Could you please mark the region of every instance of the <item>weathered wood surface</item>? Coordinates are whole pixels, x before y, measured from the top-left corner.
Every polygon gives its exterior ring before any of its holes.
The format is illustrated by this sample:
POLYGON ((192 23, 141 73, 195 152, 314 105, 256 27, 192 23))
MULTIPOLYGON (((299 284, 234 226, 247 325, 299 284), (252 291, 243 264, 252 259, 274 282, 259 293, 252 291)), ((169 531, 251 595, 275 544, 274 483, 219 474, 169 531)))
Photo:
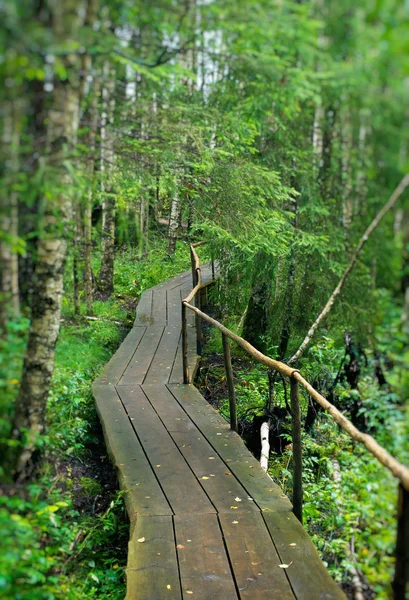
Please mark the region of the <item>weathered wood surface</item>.
MULTIPOLYGON (((182 384, 181 326, 181 299, 187 296, 192 286, 191 273, 187 272, 143 293, 137 309, 134 327, 95 383, 94 394, 109 454, 117 470, 120 485, 124 490, 130 525, 126 600, 185 600, 192 598, 203 600, 244 600, 345 598, 342 592, 329 576, 307 534, 294 516, 290 502, 244 445, 238 434, 230 430, 229 425, 205 400, 194 386, 182 384)), ((189 371, 194 373, 198 365, 194 314, 189 314, 189 371)), ((211 282, 211 266, 203 270, 203 282, 211 282)))

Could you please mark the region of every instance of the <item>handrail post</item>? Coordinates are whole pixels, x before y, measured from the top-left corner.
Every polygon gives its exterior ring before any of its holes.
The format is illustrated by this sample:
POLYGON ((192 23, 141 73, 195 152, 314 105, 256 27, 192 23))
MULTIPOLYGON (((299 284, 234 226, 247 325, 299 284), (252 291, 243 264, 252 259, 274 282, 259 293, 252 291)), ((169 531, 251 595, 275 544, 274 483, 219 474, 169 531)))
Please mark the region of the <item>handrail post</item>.
POLYGON ((293 512, 298 519, 302 524, 302 505, 303 501, 302 480, 302 454, 301 431, 301 415, 299 399, 298 384, 297 380, 293 377, 290 377, 290 381, 291 389, 290 394, 291 402, 292 424, 293 472, 293 512))
MULTIPOLYGON (((200 357, 202 354, 202 332, 201 317, 195 313, 195 321, 197 345, 197 353, 200 357)), ((200 289, 196 294, 194 300, 196 308, 201 309, 201 304, 200 289)), ((196 272, 196 285, 199 280, 196 272)))
POLYGON ((187 323, 187 317, 186 310, 187 312, 186 306, 182 300, 182 354, 183 376, 183 384, 189 384, 189 376, 188 353, 188 346, 187 323))
POLYGON ((191 246, 190 249, 191 266, 192 274, 192 290, 197 284, 197 277, 196 266, 193 251, 191 246))
POLYGON ((236 400, 232 368, 231 359, 230 347, 228 337, 222 332, 222 337, 224 360, 226 375, 228 390, 229 399, 230 415, 230 425, 232 430, 238 433, 237 411, 236 404, 236 400))
POLYGON ((395 574, 393 584, 393 596, 394 600, 404 600, 408 597, 407 593, 409 590, 409 493, 400 482, 399 486, 398 499, 397 532, 395 574))

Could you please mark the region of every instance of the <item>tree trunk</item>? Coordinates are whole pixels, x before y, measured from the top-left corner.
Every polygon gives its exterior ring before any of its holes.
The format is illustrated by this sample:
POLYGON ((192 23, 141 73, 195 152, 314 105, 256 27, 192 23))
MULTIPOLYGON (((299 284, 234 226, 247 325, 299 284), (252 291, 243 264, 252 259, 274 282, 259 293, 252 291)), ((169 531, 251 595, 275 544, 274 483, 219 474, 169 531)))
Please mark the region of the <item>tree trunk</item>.
POLYGON ((175 188, 171 204, 170 217, 169 221, 168 236, 168 254, 173 254, 176 249, 177 236, 179 225, 179 221, 181 210, 181 204, 180 200, 179 191, 175 183, 175 188))
MULTIPOLYGON (((44 213, 42 223, 42 234, 38 242, 31 320, 26 351, 11 437, 19 443, 11 449, 10 462, 15 478, 20 480, 29 475, 32 467, 32 456, 36 449, 38 440, 45 428, 46 405, 54 366, 55 347, 59 331, 64 267, 67 249, 67 226, 71 218, 72 204, 70 194, 72 183, 69 170, 65 163, 71 159, 71 151, 76 141, 79 113, 79 101, 78 60, 77 56, 68 56, 63 59, 68 76, 64 81, 55 80, 50 107, 47 116, 47 144, 45 162, 49 184, 55 188, 44 200, 44 213)), ((76 30, 80 24, 78 0, 62 0, 52 14, 52 28, 55 38, 66 43, 76 38, 76 30)))
POLYGON ((104 64, 104 83, 102 91, 102 98, 103 102, 101 132, 101 173, 102 177, 101 186, 103 195, 102 212, 102 256, 101 267, 99 275, 99 289, 107 294, 112 294, 114 287, 115 230, 116 203, 113 195, 113 191, 112 173, 114 161, 114 139, 112 127, 114 117, 115 101, 115 71, 108 62, 104 64))
POLYGON ((89 156, 87 163, 87 170, 90 182, 84 210, 84 296, 87 314, 93 315, 93 280, 91 258, 92 260, 92 219, 93 197, 93 181, 95 173, 95 163, 96 141, 99 114, 98 111, 98 104, 100 92, 100 82, 98 77, 94 77, 93 93, 90 111, 90 120, 88 140, 89 156))
POLYGON ((20 139, 21 117, 23 110, 21 100, 15 99, 5 103, 5 113, 3 121, 2 151, 5 168, 5 181, 6 193, 0 204, 0 220, 1 224, 0 245, 0 328, 4 328, 9 311, 14 315, 18 315, 20 310, 18 274, 18 251, 14 246, 18 246, 18 202, 17 193, 13 188, 19 168, 19 155, 20 139))
MULTIPOLYGON (((282 319, 282 327, 278 351, 279 360, 283 360, 286 354, 288 346, 290 340, 294 293, 296 265, 296 253, 293 246, 291 249, 289 266, 287 280, 284 308, 282 319)), ((298 202, 296 197, 293 202, 294 206, 294 216, 292 219, 292 225, 296 230, 297 224, 298 202)), ((296 188, 296 181, 292 181, 292 187, 296 188)))
MULTIPOLYGON (((262 270, 258 269, 254 270, 251 293, 247 308, 247 312, 244 320, 242 337, 262 352, 266 352, 266 336, 268 328, 268 311, 270 303, 272 274, 269 268, 262 270)), ((259 252, 254 259, 254 264, 263 266, 268 265, 269 259, 265 256, 263 252, 259 252)))
POLYGON ((321 195, 324 200, 331 198, 331 165, 335 119, 335 110, 330 106, 326 111, 324 119, 324 123, 322 143, 322 151, 320 167, 318 177, 321 195))

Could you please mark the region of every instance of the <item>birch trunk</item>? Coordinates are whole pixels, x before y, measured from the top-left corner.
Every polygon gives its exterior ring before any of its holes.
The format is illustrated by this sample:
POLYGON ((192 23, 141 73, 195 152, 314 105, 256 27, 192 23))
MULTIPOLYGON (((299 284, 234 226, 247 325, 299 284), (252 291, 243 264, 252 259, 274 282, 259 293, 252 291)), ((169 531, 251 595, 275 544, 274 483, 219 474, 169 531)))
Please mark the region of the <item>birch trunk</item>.
POLYGON ((175 185, 175 189, 172 200, 171 205, 168 234, 168 254, 173 254, 176 249, 177 236, 179 225, 179 221, 181 210, 181 204, 179 194, 179 190, 177 189, 177 185, 175 185))
POLYGON ((93 190, 92 183, 95 172, 95 163, 96 141, 98 122, 98 104, 100 92, 100 82, 98 77, 94 77, 93 93, 90 111, 90 121, 88 141, 88 145, 90 154, 87 163, 87 169, 90 183, 84 211, 84 295, 87 314, 93 315, 93 280, 91 258, 92 260, 92 222, 93 190))
POLYGON ((23 106, 20 100, 15 99, 4 103, 3 134, 2 139, 2 152, 6 171, 5 180, 6 193, 0 204, 0 212, 1 230, 4 237, 0 237, 0 328, 4 327, 7 320, 7 315, 9 311, 14 315, 18 315, 20 310, 18 275, 18 253, 12 246, 18 242, 18 201, 17 194, 13 187, 19 168, 19 157, 21 116, 23 112, 23 106))
POLYGON ((103 195, 102 212, 102 258, 101 267, 99 275, 99 288, 107 294, 112 294, 114 287, 115 230, 116 204, 113 195, 114 191, 113 187, 112 174, 114 162, 114 138, 112 128, 115 106, 115 71, 108 62, 104 64, 104 83, 102 91, 102 98, 103 104, 101 124, 101 171, 102 177, 101 186, 103 195))
MULTIPOLYGON (((32 456, 36 449, 38 440, 45 428, 46 406, 54 365, 55 347, 59 331, 64 267, 67 250, 67 226, 71 218, 72 204, 70 193, 72 181, 65 163, 71 159, 71 151, 76 141, 79 113, 78 57, 68 56, 63 59, 69 77, 63 81, 55 80, 50 111, 47 115, 47 147, 44 159, 50 189, 55 188, 44 199, 43 233, 38 242, 31 319, 27 345, 11 437, 20 443, 11 450, 10 463, 16 479, 21 480, 30 474, 32 467, 32 456)), ((51 5, 52 21, 52 31, 56 39, 67 42, 74 38, 80 22, 78 0, 64 0, 57 5, 51 5)))

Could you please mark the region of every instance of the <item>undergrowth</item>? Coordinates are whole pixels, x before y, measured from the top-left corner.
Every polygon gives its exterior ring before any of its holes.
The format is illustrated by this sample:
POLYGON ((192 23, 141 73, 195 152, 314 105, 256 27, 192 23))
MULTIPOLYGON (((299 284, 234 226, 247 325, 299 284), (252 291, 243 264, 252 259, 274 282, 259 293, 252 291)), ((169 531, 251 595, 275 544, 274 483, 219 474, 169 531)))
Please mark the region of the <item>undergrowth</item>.
MULTIPOLYGON (((5 600, 84 600, 91 598, 122 600, 125 595, 125 570, 128 527, 122 495, 116 488, 116 477, 106 453, 91 391, 92 382, 121 342, 134 317, 134 308, 142 291, 190 267, 185 244, 180 244, 174 257, 167 257, 164 241, 154 242, 147 257, 142 261, 135 259, 134 251, 124 250, 118 253, 116 261, 115 292, 110 299, 98 297, 94 303, 94 320, 86 319, 85 306, 81 305, 80 315, 74 315, 70 261, 67 265, 60 337, 57 344, 55 368, 47 410, 47 431, 39 444, 43 459, 31 483, 19 485, 8 482, 3 471, 0 501, 0 597, 5 600)), ((9 324, 7 336, 0 341, 0 439, 8 438, 19 381, 29 323, 28 318, 24 317, 9 324)))

